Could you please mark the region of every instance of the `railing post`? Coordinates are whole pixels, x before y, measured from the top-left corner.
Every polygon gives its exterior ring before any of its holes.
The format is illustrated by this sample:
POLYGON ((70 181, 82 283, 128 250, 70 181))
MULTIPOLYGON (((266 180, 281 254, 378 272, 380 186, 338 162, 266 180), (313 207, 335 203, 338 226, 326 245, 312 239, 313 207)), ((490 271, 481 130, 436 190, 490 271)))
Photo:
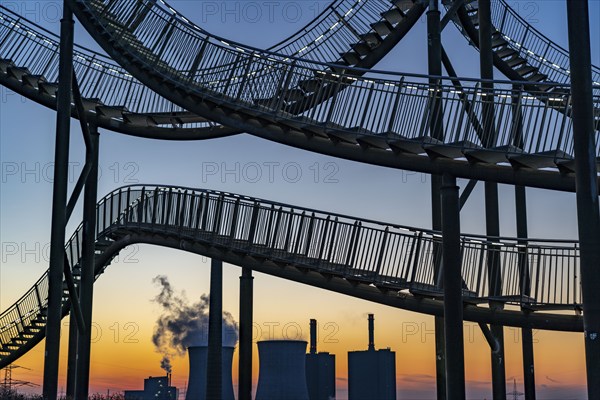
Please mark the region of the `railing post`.
POLYGON ((330 216, 328 215, 326 219, 325 225, 323 229, 323 232, 321 238, 321 243, 319 248, 318 259, 322 261, 322 258, 327 238, 327 234, 330 222, 330 216))
MULTIPOLYGON (((258 214, 260 210, 260 208, 259 203, 255 202, 253 206, 251 218, 251 220, 249 232, 248 241, 250 245, 254 244, 255 235, 257 224, 258 214)), ((272 210, 269 212, 273 212, 272 210)))

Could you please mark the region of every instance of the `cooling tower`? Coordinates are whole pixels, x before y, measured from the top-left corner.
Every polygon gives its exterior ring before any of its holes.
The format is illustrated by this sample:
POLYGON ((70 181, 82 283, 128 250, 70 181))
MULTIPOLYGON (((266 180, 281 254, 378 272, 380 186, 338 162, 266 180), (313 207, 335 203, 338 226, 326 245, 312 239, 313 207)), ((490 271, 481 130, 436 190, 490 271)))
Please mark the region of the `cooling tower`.
MULTIPOLYGON (((188 349, 190 368, 186 400, 206 400, 207 369, 207 346, 190 346, 188 349)), ((222 366, 223 370, 222 377, 222 385, 223 391, 222 400, 234 400, 234 393, 232 381, 232 364, 234 347, 224 346, 222 349, 222 366)))
POLYGON ((286 340, 258 341, 259 359, 259 378, 256 396, 256 400, 309 400, 308 390, 306 382, 305 361, 306 341, 286 340))

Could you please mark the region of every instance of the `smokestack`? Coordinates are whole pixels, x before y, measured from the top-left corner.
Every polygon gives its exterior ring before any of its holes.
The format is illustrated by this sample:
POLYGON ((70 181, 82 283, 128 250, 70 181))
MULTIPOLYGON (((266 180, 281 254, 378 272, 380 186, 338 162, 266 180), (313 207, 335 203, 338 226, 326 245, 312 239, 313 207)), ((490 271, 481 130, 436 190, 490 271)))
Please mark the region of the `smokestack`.
POLYGON ((369 351, 373 351, 375 350, 374 339, 374 314, 368 314, 368 319, 369 339, 368 349, 369 351))
MULTIPOLYGON (((208 346, 190 346, 188 349, 190 369, 189 374, 188 385, 185 400, 206 400, 207 375, 208 346)), ((225 400, 234 400, 234 393, 232 381, 232 364, 234 347, 226 346, 222 348, 222 396, 218 398, 225 400)))
POLYGON ((310 322, 310 354, 316 354, 317 352, 317 322, 315 319, 311 319, 310 322))
POLYGON ((309 400, 309 396, 307 386, 305 364, 307 341, 285 340, 258 341, 259 359, 259 379, 255 400, 309 400))

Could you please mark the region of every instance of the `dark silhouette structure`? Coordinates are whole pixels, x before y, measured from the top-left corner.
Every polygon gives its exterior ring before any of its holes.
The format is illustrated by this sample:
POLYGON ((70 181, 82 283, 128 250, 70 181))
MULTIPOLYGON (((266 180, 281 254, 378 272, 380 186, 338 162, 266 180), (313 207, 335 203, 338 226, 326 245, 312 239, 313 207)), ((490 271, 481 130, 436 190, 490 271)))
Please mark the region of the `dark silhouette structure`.
POLYGON ((374 318, 373 314, 369 314, 369 339, 368 350, 364 351, 354 351, 348 352, 348 400, 369 400, 373 399, 388 400, 396 400, 396 366, 395 353, 389 349, 384 349, 376 350, 374 343, 374 318))
POLYGON ((170 375, 165 376, 144 378, 144 390, 126 390, 124 393, 125 400, 178 400, 178 391, 176 387, 171 386, 170 375))
POLYGON ((311 318, 310 323, 310 350, 306 357, 306 374, 307 386, 310 400, 325 400, 334 399, 336 394, 335 357, 335 355, 324 352, 317 352, 317 321, 311 318))
MULTIPOLYGON (((57 397, 60 320, 71 312, 67 395, 87 399, 89 382, 89 355, 94 281, 122 248, 136 242, 172 247, 212 257, 215 285, 223 260, 243 267, 240 289, 246 307, 240 307, 240 399, 249 399, 251 383, 252 269, 353 296, 436 316, 436 364, 439 399, 464 399, 463 319, 477 322, 490 345, 494 400, 506 397, 502 326, 521 326, 526 400, 535 399, 532 328, 584 332, 589 398, 600 398, 600 258, 600 221, 598 195, 600 69, 590 64, 588 1, 567 1, 570 53, 541 34, 502 0, 368 1, 336 0, 304 28, 267 51, 208 34, 164 2, 115 0, 65 0, 60 39, 0 5, 0 83, 57 111, 55 161, 49 270, 24 296, 0 315, 0 367, 12 363, 45 337, 43 394, 49 400, 57 397), (432 230, 418 229, 289 206, 233 194, 171 187, 124 187, 97 201, 98 127, 147 138, 176 139, 204 139, 244 132, 302 149, 361 162, 432 174, 432 230), (534 241, 527 238, 526 187, 576 192, 580 241, 534 241), (366 75, 407 33, 427 10, 428 75, 382 72, 366 75), (452 21, 480 53, 480 77, 458 78, 440 35, 452 21), (463 235, 460 230, 460 211, 478 181, 484 182, 486 235, 463 235), (86 147, 86 164, 69 197, 67 191, 71 116, 78 119, 86 147), (498 183, 514 185, 518 238, 503 238, 499 228, 498 183), (74 45, 74 16, 111 58, 74 45), (84 222, 68 241, 65 228, 82 193, 84 222), (494 67, 510 80, 494 80, 494 67), (456 178, 470 179, 461 193, 456 178)), ((209 398, 220 397, 218 366, 209 386, 209 398)), ((217 366, 222 352, 214 334, 210 358, 217 366)), ((392 357, 371 343, 366 353, 392 357)), ((219 296, 214 297, 214 315, 219 314, 219 296)))

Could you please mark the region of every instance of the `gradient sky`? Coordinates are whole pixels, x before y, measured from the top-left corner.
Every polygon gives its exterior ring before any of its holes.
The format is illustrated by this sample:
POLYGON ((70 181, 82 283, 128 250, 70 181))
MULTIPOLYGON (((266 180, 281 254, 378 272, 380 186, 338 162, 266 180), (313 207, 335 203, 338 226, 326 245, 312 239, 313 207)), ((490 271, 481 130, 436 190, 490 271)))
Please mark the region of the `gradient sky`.
MULTIPOLYGON (((429 176, 367 165, 309 153, 244 134, 233 137, 201 142, 172 142, 147 140, 101 131, 99 196, 122 185, 137 183, 181 185, 222 190, 378 220, 421 227, 430 227, 429 176), (244 165, 277 163, 273 179, 269 179, 267 166, 257 183, 243 178, 244 165), (302 172, 299 180, 284 173, 290 162, 302 172), (206 170, 216 165, 220 173, 207 176, 206 170)), ((284 328, 301 327, 300 337, 307 338, 309 318, 319 320, 319 349, 337 355, 338 398, 345 399, 347 351, 367 348, 366 313, 376 313, 376 346, 396 350, 399 399, 432 399, 434 390, 433 318, 368 302, 260 274, 255 274, 255 317, 257 338, 282 337, 284 328)), ((95 285, 94 316, 96 335, 92 349, 92 392, 141 388, 145 376, 162 374, 159 363, 162 356, 155 352, 150 339, 159 308, 150 301, 158 292, 151 279, 162 273, 193 302, 208 291, 209 259, 183 252, 144 245, 126 248, 95 285)), ((2 247, 0 270, 0 310, 6 309, 34 283, 47 267, 51 200, 55 113, 0 86, 0 158, 2 169, 0 192, 0 240, 2 247), (6 175, 7 169, 17 167, 17 175, 6 175)), ((186 1, 171 1, 173 6, 211 32, 259 47, 272 45, 303 26, 329 3, 325 1, 186 1)), ((540 399, 584 399, 585 378, 582 335, 569 333, 535 332, 536 383, 540 399)), ((528 189, 530 237, 576 239, 575 198, 572 194, 528 189)), ((479 329, 473 323, 465 323, 466 369, 469 398, 491 398, 489 350, 479 329)), ((559 44, 567 48, 565 2, 561 0, 509 1, 527 21, 559 44)), ((420 73, 426 72, 426 33, 423 19, 377 68, 420 73)), ((450 24, 443 34, 443 41, 460 76, 477 76, 478 54, 450 24)), ((5 1, 1 2, 57 33, 61 1, 5 1)), ((505 328, 507 376, 522 390, 522 373, 519 329, 505 328)), ((483 193, 479 184, 463 210, 461 220, 463 232, 484 233, 483 193)), ((16 363, 31 370, 16 370, 13 377, 42 384, 43 342, 16 363)), ((239 267, 224 265, 224 309, 238 316, 239 267)), ((501 235, 515 235, 513 189, 501 184, 501 235)), ((590 1, 593 63, 600 66, 600 2, 590 1)), ((72 184, 83 166, 84 148, 76 123, 72 130, 71 160, 73 168, 72 184)), ((173 384, 183 388, 187 378, 187 358, 174 359, 173 384)), ((98 48, 77 23, 76 42, 98 48)), ((66 346, 62 347, 60 387, 64 387, 66 346)), ((68 236, 79 223, 81 211, 76 210, 67 230, 68 236)), ((255 355, 255 379, 259 368, 255 355)))

